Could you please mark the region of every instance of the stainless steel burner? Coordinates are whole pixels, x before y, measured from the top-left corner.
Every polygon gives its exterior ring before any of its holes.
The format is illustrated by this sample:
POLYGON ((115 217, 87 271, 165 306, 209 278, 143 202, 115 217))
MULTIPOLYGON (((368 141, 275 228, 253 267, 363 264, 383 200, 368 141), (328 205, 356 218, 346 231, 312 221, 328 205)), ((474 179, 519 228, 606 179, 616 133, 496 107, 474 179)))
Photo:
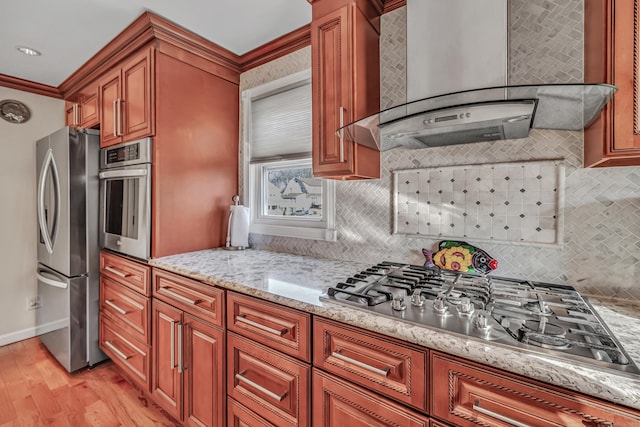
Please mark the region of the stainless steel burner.
POLYGON ((585 299, 573 287, 499 277, 485 276, 389 262, 383 262, 367 269, 329 288, 321 300, 346 304, 402 321, 417 324, 503 345, 514 346, 527 351, 534 351, 636 374, 640 372, 585 299))

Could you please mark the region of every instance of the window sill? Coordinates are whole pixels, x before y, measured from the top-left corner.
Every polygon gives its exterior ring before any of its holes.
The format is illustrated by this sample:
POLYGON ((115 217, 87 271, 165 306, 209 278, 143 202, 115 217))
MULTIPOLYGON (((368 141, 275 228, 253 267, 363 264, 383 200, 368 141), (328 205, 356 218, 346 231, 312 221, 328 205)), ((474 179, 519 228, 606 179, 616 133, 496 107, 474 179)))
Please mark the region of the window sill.
POLYGON ((312 228, 305 228, 288 226, 284 226, 261 224, 253 224, 249 227, 251 233, 285 237, 289 237, 307 239, 327 241, 333 242, 337 241, 337 231, 334 229, 312 228))

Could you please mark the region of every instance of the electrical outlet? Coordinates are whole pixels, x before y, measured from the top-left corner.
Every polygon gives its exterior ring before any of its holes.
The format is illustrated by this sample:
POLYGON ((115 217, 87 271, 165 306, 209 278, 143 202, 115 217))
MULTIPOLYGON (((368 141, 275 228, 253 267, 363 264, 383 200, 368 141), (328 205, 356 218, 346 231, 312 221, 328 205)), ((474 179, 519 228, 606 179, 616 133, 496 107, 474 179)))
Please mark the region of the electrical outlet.
POLYGON ((27 310, 33 310, 41 308, 42 304, 40 296, 32 296, 27 298, 26 306, 27 310))

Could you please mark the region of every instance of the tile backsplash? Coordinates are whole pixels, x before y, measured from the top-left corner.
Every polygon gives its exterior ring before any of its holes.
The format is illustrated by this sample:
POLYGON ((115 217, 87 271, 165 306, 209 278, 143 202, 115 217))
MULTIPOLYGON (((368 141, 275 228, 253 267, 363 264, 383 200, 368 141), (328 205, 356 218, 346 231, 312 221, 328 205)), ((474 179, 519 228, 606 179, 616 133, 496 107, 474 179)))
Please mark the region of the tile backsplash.
MULTIPOLYGON (((373 263, 385 260, 423 264, 422 248, 435 249, 439 240, 393 233, 393 174, 400 170, 434 168, 458 165, 469 165, 561 159, 564 165, 564 203, 560 208, 564 223, 562 245, 550 246, 517 245, 466 239, 483 248, 499 261, 498 275, 572 285, 587 294, 623 298, 640 299, 640 167, 582 169, 583 132, 533 130, 528 138, 413 150, 398 148, 381 153, 381 176, 380 180, 336 182, 336 219, 338 242, 330 242, 251 234, 249 243, 256 248, 331 258, 355 260, 373 263)), ((511 0, 510 83, 582 82, 582 20, 583 0, 511 0), (545 15, 544 23, 532 17, 545 15)), ((386 108, 406 101, 406 8, 401 8, 382 16, 381 55, 381 107, 386 108)), ((310 66, 310 49, 306 48, 241 75, 241 90, 290 74, 310 66)))

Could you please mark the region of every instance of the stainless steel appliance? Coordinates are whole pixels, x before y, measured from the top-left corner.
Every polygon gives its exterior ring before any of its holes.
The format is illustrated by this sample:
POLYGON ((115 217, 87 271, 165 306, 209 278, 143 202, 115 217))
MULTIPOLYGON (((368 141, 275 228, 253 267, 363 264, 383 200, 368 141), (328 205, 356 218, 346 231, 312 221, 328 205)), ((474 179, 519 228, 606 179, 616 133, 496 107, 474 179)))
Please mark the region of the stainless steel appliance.
POLYGON ((588 302, 573 287, 500 277, 486 276, 390 262, 382 262, 337 284, 321 296, 321 300, 346 304, 405 322, 416 324, 502 345, 514 346, 525 351, 543 353, 575 361, 636 374, 640 372, 588 302))
POLYGON ((98 349, 99 265, 99 252, 97 235, 98 215, 98 166, 99 132, 91 130, 78 130, 68 126, 36 142, 38 240, 37 245, 38 263, 37 270, 38 290, 41 306, 36 312, 36 332, 40 339, 61 364, 70 372, 100 362, 107 357, 98 349))
POLYGON ((100 184, 100 246, 128 255, 146 260, 150 258, 151 196, 151 176, 152 142, 150 137, 140 140, 108 147, 100 150, 100 170, 99 174, 100 184))

